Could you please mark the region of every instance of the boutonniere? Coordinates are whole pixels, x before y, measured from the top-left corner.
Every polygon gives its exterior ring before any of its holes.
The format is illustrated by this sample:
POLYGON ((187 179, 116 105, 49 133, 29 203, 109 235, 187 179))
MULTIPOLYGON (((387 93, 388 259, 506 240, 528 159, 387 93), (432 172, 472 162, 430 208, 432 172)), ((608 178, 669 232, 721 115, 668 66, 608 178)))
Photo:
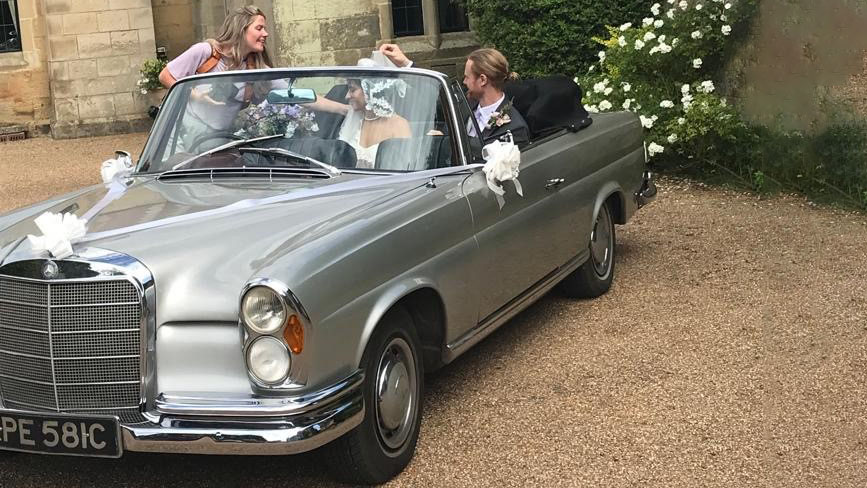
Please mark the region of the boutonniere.
POLYGON ((511 122, 510 114, 512 107, 512 101, 510 100, 502 105, 499 110, 492 113, 486 125, 490 130, 493 126, 500 127, 510 122, 511 122))

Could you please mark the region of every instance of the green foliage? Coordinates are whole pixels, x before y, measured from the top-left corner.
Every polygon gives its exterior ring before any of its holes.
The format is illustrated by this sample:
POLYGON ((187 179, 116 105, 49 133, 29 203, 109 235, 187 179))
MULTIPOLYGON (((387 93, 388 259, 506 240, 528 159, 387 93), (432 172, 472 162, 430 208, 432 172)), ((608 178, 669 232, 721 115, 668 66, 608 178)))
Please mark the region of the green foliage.
POLYGON ((484 43, 495 46, 505 54, 510 62, 511 68, 525 78, 557 73, 573 76, 580 72, 594 60, 599 48, 592 38, 605 34, 605 26, 630 21, 638 22, 649 9, 654 0, 456 0, 464 5, 472 19, 474 28, 484 43))
POLYGON ((163 88, 163 87, 159 80, 159 74, 166 65, 168 63, 164 60, 158 59, 146 59, 143 63, 140 71, 142 78, 138 80, 137 85, 141 93, 143 94, 163 88))

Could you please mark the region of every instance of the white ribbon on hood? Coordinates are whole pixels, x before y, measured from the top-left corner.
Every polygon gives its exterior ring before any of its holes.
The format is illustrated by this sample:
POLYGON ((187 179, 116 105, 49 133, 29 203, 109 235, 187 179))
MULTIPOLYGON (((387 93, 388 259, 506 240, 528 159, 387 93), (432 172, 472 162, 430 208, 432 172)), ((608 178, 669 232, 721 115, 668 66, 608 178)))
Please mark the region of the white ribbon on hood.
POLYGON ((73 254, 71 240, 83 237, 86 232, 86 220, 82 219, 71 213, 58 214, 49 212, 45 212, 33 221, 44 235, 40 236, 28 235, 27 238, 32 248, 37 251, 47 251, 57 259, 62 259, 73 254))
POLYGON ((107 183, 111 181, 117 176, 124 177, 128 175, 132 172, 133 166, 131 158, 128 154, 121 152, 116 153, 116 158, 107 160, 102 163, 101 170, 101 176, 104 183, 107 183))
POLYGON ((41 236, 30 235, 26 236, 33 250, 40 252, 46 251, 58 260, 73 255, 72 241, 86 236, 88 220, 125 192, 126 186, 120 179, 129 175, 133 168, 131 157, 127 153, 117 152, 116 158, 107 160, 102 163, 101 170, 102 180, 110 186, 108 193, 81 218, 72 213, 59 214, 46 211, 33 221, 42 233, 41 236))
POLYGON ((511 139, 507 142, 496 140, 483 147, 482 152, 483 157, 486 161, 483 167, 489 189, 496 194, 500 209, 504 203, 503 196, 505 192, 502 183, 509 180, 513 181, 518 195, 523 197, 522 186, 518 180, 520 161, 520 151, 511 139))

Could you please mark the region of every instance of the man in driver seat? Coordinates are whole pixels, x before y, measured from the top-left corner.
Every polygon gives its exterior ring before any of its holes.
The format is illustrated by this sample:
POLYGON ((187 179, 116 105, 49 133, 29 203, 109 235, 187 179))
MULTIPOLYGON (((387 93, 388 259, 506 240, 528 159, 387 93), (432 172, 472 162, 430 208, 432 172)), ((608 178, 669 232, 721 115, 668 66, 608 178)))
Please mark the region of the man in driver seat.
MULTIPOLYGON (((467 89, 467 98, 471 105, 476 122, 482 133, 480 139, 484 142, 500 138, 511 132, 515 144, 520 146, 529 142, 529 128, 523 117, 512 105, 511 101, 507 100, 503 89, 506 83, 517 79, 517 74, 509 71, 509 62, 500 51, 492 48, 482 48, 474 51, 469 55, 465 65, 463 82, 467 89)), ((384 44, 378 49, 396 65, 402 67, 408 67, 413 64, 396 44, 384 44)), ((467 120, 467 134, 477 138, 476 130, 472 121, 467 120)))

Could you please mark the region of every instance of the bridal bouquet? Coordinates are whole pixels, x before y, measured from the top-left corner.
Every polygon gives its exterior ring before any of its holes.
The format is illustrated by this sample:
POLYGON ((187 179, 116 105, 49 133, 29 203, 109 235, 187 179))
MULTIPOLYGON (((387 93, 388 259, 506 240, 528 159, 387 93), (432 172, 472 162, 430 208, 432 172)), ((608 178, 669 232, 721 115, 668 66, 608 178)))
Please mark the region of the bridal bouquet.
POLYGON ((239 137, 248 138, 265 136, 277 134, 283 134, 287 139, 299 133, 309 133, 318 132, 319 128, 315 121, 314 113, 305 109, 298 105, 280 104, 271 104, 266 101, 256 104, 252 104, 240 112, 235 121, 234 128, 239 137))

